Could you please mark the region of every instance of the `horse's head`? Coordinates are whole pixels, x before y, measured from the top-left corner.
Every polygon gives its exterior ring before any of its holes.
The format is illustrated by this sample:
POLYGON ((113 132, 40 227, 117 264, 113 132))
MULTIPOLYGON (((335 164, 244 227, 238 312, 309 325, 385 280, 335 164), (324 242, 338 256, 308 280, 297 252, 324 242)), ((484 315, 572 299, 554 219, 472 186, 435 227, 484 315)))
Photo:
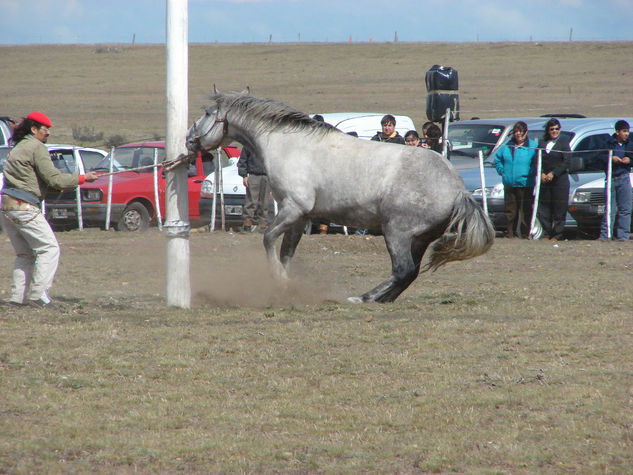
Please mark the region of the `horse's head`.
MULTIPOLYGON (((216 102, 205 109, 205 113, 195 122, 189 130, 187 135, 186 144, 187 148, 191 151, 216 148, 227 138, 228 132, 228 127, 227 114, 232 104, 226 104, 226 100, 227 96, 219 92, 214 85, 214 90, 211 99, 216 102)), ((247 88, 238 95, 249 94, 251 89, 247 88)))
POLYGON ((216 148, 221 144, 226 137, 228 130, 228 124, 225 116, 220 116, 219 104, 217 103, 205 109, 205 113, 192 125, 187 134, 186 145, 189 150, 193 151, 216 148))

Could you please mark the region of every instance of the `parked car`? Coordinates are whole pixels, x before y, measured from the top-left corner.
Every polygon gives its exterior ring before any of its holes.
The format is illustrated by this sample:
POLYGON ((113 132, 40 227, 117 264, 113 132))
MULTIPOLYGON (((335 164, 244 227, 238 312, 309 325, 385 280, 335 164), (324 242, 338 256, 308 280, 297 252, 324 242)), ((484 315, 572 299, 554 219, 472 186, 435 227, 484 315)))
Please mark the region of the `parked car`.
MULTIPOLYGON (((236 228, 242 226, 246 191, 243 183, 243 178, 238 174, 237 163, 239 156, 230 156, 223 151, 220 162, 222 173, 222 190, 224 198, 225 228, 236 228)), ((199 205, 201 223, 204 225, 210 224, 213 207, 213 198, 215 190, 215 172, 211 172, 204 180, 201 187, 199 205)), ((216 228, 221 227, 221 206, 219 192, 216 198, 216 217, 215 222, 216 228)))
POLYGON ((448 158, 457 171, 479 168, 479 152, 481 151, 485 160, 494 155, 498 149, 512 137, 512 129, 515 123, 520 120, 527 124, 532 137, 532 131, 540 131, 542 136, 542 128, 548 119, 541 117, 516 117, 514 118, 474 119, 455 122, 449 125, 447 134, 448 144, 448 158))
MULTIPOLYGON (((346 133, 355 132, 359 138, 370 140, 376 133, 381 132, 382 128, 380 121, 387 114, 381 113, 364 113, 360 112, 346 113, 342 112, 340 113, 326 113, 318 114, 323 117, 325 122, 333 126, 346 133)), ((412 119, 408 116, 391 114, 396 118, 396 129, 403 138, 408 130, 415 130, 415 126, 412 119)), ((316 114, 311 114, 312 117, 316 114)))
POLYGON ((13 127, 15 126, 15 122, 12 118, 5 116, 0 116, 0 146, 9 146, 9 139, 11 138, 13 131, 13 127))
MULTIPOLYGON (((590 238, 598 238, 600 231, 601 223, 605 214, 606 208, 605 181, 604 173, 602 177, 578 187, 572 194, 570 201, 569 211, 577 223, 579 231, 584 235, 590 238)), ((632 188, 633 186, 633 173, 630 177, 632 188)), ((613 202, 611 206, 617 206, 613 202)))
MULTIPOLYGON (((136 169, 154 163, 155 153, 159 164, 165 160, 165 144, 161 141, 125 144, 114 149, 113 168, 119 172, 112 177, 111 207, 109 225, 123 231, 138 231, 147 229, 151 223, 156 223, 158 214, 155 201, 153 168, 136 169)), ((103 177, 94 182, 81 185, 81 207, 84 225, 105 227, 109 177, 103 177)), ((72 190, 59 193, 47 195, 46 215, 51 225, 57 228, 77 227, 77 209, 76 192, 72 190)), ((198 204, 201 185, 204 179, 213 169, 212 154, 199 154, 194 162, 190 165, 188 174, 189 218, 191 226, 201 225, 198 204)), ((160 216, 165 217, 165 173, 160 167, 157 176, 160 216)), ((110 164, 109 153, 92 171, 108 171, 110 164)), ((231 156, 239 153, 235 146, 224 147, 231 156)))
MULTIPOLYGON (((580 186, 605 175, 596 159, 605 146, 606 139, 614 132, 614 125, 618 118, 564 118, 560 119, 562 130, 560 135, 569 139, 572 152, 572 169, 569 174, 570 180, 570 201, 573 192, 580 186)), ((504 197, 503 186, 494 166, 494 158, 495 148, 488 156, 484 164, 485 190, 489 215, 496 229, 500 231, 505 230, 507 225, 504 213, 504 197)), ((473 195, 476 201, 483 205, 483 192, 481 186, 480 171, 478 167, 460 172, 467 188, 473 195)), ((529 134, 530 138, 536 139, 543 135, 543 127, 547 119, 546 117, 542 123, 534 122, 529 127, 529 134)), ((572 214, 568 213, 566 223, 566 231, 570 233, 574 232, 579 228, 572 214)))

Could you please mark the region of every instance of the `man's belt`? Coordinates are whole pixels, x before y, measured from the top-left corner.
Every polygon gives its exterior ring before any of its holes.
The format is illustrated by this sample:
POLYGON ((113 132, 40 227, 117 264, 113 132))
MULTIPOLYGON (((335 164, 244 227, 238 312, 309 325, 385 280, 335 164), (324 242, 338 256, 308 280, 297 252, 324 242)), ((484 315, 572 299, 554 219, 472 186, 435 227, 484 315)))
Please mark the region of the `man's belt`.
POLYGON ((5 211, 21 211, 33 209, 39 209, 39 208, 25 201, 20 200, 6 194, 2 192, 2 209, 5 211))

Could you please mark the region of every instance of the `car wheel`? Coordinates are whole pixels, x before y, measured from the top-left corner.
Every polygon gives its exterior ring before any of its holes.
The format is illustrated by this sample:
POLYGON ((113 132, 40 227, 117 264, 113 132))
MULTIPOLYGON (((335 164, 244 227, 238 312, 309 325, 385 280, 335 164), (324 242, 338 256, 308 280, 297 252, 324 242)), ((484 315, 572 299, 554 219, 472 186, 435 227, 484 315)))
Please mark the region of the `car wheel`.
POLYGON ((117 224, 117 230, 130 232, 139 231, 143 231, 148 230, 150 218, 148 210, 140 203, 136 202, 128 205, 123 212, 121 217, 117 224))

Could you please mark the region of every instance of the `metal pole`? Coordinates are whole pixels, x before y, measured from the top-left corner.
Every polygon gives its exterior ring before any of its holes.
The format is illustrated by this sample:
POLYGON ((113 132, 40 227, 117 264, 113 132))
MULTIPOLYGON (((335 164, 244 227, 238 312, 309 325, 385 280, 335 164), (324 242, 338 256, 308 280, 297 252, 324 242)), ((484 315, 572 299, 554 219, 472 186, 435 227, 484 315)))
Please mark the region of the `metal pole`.
POLYGON ((448 159, 448 154, 447 156, 448 148, 448 144, 447 137, 449 125, 450 115, 450 108, 447 108, 446 111, 443 129, 442 142, 442 156, 447 159, 448 159))
POLYGON ((223 170, 221 164, 221 147, 218 147, 217 152, 217 160, 219 173, 219 177, 218 184, 220 195, 220 211, 222 231, 226 230, 226 223, 225 206, 223 188, 223 170))
POLYGON ((219 161, 216 156, 214 164, 214 173, 213 192, 213 196, 211 214, 211 219, 209 227, 209 231, 212 232, 215 230, 216 214, 217 198, 219 186, 218 184, 219 166, 219 161))
POLYGON ((606 181, 606 205, 605 212, 607 228, 607 239, 611 240, 612 236, 611 221, 611 208, 612 204, 611 202, 612 180, 612 172, 613 154, 613 150, 609 150, 608 155, 608 159, 606 181))
POLYGON ((482 195, 483 209, 487 216, 488 213, 486 187, 484 168, 484 160, 483 153, 481 150, 478 152, 479 158, 480 176, 482 195))
POLYGON ((162 216, 160 206, 159 196, 158 181, 158 167, 156 166, 158 163, 158 149, 154 147, 153 164, 154 162, 153 175, 154 195, 157 220, 157 224, 159 231, 162 231, 162 216))
POLYGON ((536 239, 536 228, 535 230, 537 215, 538 207, 540 191, 541 180, 542 164, 542 149, 539 148, 537 151, 537 159, 536 180, 534 194, 534 200, 531 220, 530 231, 530 235, 529 235, 531 239, 536 239))
POLYGON ((106 207, 105 230, 108 230, 109 228, 111 213, 111 200, 113 181, 112 183, 113 177, 113 165, 115 152, 115 148, 112 146, 110 153, 109 171, 108 188, 108 193, 106 207))
MULTIPOLYGON (((167 67, 166 84, 166 161, 175 159, 181 154, 186 154, 185 137, 187 129, 188 107, 188 5, 187 0, 167 0, 166 9, 166 63, 167 67)), ((188 202, 188 169, 184 166, 180 166, 166 173, 166 219, 163 229, 167 239, 166 254, 166 289, 167 305, 183 308, 190 308, 191 302, 190 269, 190 253, 189 242, 190 228, 188 202)))
MULTIPOLYGON (((83 230, 83 221, 81 201, 81 189, 79 185, 75 188, 76 196, 76 207, 78 224, 78 228, 80 231, 83 230)), ((77 160, 79 153, 73 150, 73 155, 75 159, 75 173, 80 173, 79 166, 79 160, 77 160), (77 155, 74 154, 77 153, 77 155)))

